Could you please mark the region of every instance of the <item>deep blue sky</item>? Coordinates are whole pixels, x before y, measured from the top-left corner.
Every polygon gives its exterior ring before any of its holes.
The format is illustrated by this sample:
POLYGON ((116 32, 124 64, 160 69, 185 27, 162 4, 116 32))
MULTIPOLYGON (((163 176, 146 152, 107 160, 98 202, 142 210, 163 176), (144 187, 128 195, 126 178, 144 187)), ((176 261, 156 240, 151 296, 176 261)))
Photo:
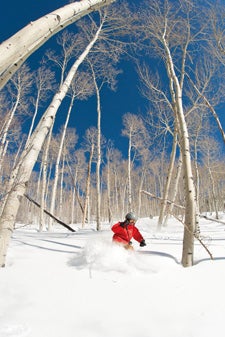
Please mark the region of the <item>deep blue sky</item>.
MULTIPOLYGON (((144 101, 140 96, 137 88, 138 80, 134 68, 131 63, 123 62, 123 73, 118 78, 118 84, 117 91, 113 92, 108 90, 104 90, 102 98, 102 134, 108 139, 114 140, 114 146, 123 152, 127 150, 127 139, 121 136, 122 122, 122 115, 127 112, 135 113, 140 111, 140 107, 144 101)), ((4 41, 29 23, 50 12, 69 3, 65 0, 40 0, 36 1, 26 0, 12 1, 4 1, 1 5, 0 36, 0 42, 4 41)), ((71 118, 70 126, 76 128, 80 136, 84 135, 85 130, 90 126, 96 126, 97 121, 96 106, 94 97, 89 101, 75 103, 75 110, 71 118)), ((42 57, 45 48, 51 48, 51 38, 40 50, 35 52, 28 60, 28 64, 31 65, 38 61, 42 57)), ((58 115, 57 120, 60 119, 58 115)))

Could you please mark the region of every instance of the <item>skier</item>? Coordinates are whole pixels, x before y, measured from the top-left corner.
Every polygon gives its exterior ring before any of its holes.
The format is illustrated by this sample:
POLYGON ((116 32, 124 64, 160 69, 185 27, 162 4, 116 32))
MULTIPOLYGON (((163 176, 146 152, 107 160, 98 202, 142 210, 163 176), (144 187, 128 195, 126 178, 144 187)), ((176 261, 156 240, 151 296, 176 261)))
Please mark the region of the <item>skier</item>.
POLYGON ((145 240, 135 225, 137 219, 136 215, 132 212, 130 212, 126 214, 124 222, 119 222, 113 225, 111 229, 114 233, 113 238, 113 242, 120 244, 126 249, 130 249, 133 250, 132 243, 131 239, 133 238, 140 243, 141 248, 142 247, 146 246, 145 240))

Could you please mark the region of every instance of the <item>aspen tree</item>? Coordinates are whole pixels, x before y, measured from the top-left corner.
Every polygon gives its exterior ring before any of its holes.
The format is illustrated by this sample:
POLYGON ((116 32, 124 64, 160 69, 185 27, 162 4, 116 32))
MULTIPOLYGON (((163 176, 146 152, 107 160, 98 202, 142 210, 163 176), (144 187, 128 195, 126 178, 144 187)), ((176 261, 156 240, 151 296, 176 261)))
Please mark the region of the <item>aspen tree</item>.
POLYGON ((42 46, 47 40, 57 33, 86 15, 90 13, 114 2, 116 0, 83 0, 78 2, 76 1, 58 9, 32 22, 5 41, 1 43, 0 48, 0 90, 13 75, 32 53, 42 46))
POLYGON ((97 129, 93 127, 90 128, 86 130, 84 140, 85 140, 84 147, 84 151, 89 153, 89 158, 87 168, 87 172, 85 185, 84 206, 84 210, 82 220, 82 227, 84 227, 87 220, 89 220, 88 213, 90 209, 89 201, 90 197, 90 192, 91 174, 91 170, 93 159, 93 157, 96 151, 96 147, 97 129))
MULTIPOLYGON (((64 145, 64 141, 66 137, 67 128, 74 103, 75 100, 80 99, 87 99, 87 97, 92 96, 93 90, 90 78, 87 74, 82 72, 78 72, 74 78, 69 91, 70 97, 71 99, 65 122, 63 128, 60 142, 55 167, 54 179, 51 198, 50 213, 54 215, 55 208, 57 188, 58 184, 59 174, 59 167, 63 150, 64 145)), ((52 229, 53 220, 52 217, 49 221, 48 230, 52 229)))
POLYGON ((78 68, 90 51, 93 46, 96 42, 102 29, 103 21, 102 21, 94 36, 85 49, 74 63, 67 75, 63 83, 54 97, 49 107, 44 114, 41 120, 32 135, 28 144, 23 153, 17 166, 12 174, 12 178, 11 179, 13 186, 9 191, 0 220, 0 267, 4 267, 8 247, 13 229, 14 224, 20 203, 20 200, 26 191, 26 187, 40 151, 42 147, 49 130, 54 122, 57 111, 63 99, 67 93, 76 72, 78 68))
MULTIPOLYGON (((187 63, 189 52, 189 47, 195 40, 194 31, 192 34, 191 25, 191 17, 193 6, 192 1, 183 1, 177 9, 171 1, 152 1, 151 4, 146 2, 149 10, 141 14, 142 23, 144 14, 143 34, 153 47, 154 53, 161 57, 163 61, 167 77, 167 83, 170 94, 169 102, 171 102, 172 110, 177 121, 177 128, 181 153, 182 154, 185 192, 185 221, 183 243, 182 262, 183 266, 187 267, 193 265, 194 243, 194 233, 196 226, 196 203, 195 188, 193 178, 189 138, 189 133, 185 116, 183 96, 187 63), (181 56, 177 59, 177 52, 179 49, 181 56), (181 12, 179 16, 179 8, 181 12)), ((201 32, 201 28, 196 32, 196 36, 200 36, 201 32)))
POLYGON ((27 101, 27 96, 30 91, 32 84, 32 76, 29 68, 27 65, 23 65, 16 75, 13 77, 8 85, 8 91, 10 95, 11 107, 5 117, 5 122, 2 127, 0 135, 0 170, 1 172, 1 167, 4 156, 2 154, 6 152, 5 150, 6 140, 7 140, 11 125, 13 123, 15 114, 26 110, 27 101))
POLYGON ((128 137, 128 164, 127 168, 128 190, 128 208, 129 210, 133 210, 132 190, 132 168, 135 157, 137 155, 138 151, 138 147, 142 144, 143 144, 144 140, 147 136, 145 133, 145 127, 142 120, 139 116, 130 113, 126 113, 123 117, 123 122, 124 128, 122 131, 122 135, 128 137))

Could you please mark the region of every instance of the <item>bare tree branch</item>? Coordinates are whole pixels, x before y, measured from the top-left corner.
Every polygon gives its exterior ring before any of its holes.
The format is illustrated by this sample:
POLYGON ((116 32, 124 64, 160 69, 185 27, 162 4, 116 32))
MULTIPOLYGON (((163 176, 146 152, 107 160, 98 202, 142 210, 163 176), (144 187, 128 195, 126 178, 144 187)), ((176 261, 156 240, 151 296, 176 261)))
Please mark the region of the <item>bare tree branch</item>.
POLYGON ((42 17, 35 21, 31 22, 25 27, 19 31, 0 45, 0 90, 7 82, 32 53, 45 43, 48 39, 71 24, 78 20, 82 17, 106 5, 109 5, 116 0, 83 0, 79 2, 76 1, 58 9, 42 17))

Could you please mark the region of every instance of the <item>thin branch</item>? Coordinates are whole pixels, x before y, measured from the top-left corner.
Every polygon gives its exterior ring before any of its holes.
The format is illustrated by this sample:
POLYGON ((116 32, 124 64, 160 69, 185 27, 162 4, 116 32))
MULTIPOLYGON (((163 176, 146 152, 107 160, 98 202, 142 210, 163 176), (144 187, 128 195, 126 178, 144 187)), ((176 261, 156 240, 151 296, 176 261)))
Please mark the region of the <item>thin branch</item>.
MULTIPOLYGON (((191 232, 186 224, 181 221, 181 219, 180 219, 173 214, 170 214, 174 217, 180 222, 182 223, 186 230, 196 238, 205 249, 209 255, 212 260, 213 260, 213 256, 212 255, 206 246, 198 236, 196 233, 191 232)), ((163 201, 163 199, 143 190, 140 192, 143 193, 161 201, 163 201)), ((184 209, 184 207, 180 205, 178 205, 173 202, 169 200, 166 200, 166 202, 170 204, 174 204, 174 206, 180 208, 180 209, 184 209)), ((209 220, 213 220, 215 219, 210 219, 205 216, 198 215, 201 217, 205 218, 209 220)), ((222 221, 217 221, 220 222, 222 221)))
POLYGON ((225 224, 225 222, 217 219, 210 218, 204 215, 199 215, 200 217, 210 221, 212 221, 220 223, 225 224))
POLYGON ((205 95, 200 92, 200 91, 194 83, 188 74, 186 74, 187 77, 191 83, 193 87, 199 96, 200 97, 203 99, 207 107, 208 107, 216 121, 218 127, 221 134, 222 138, 225 144, 225 134, 219 118, 215 110, 208 100, 205 95))
POLYGON ((158 197, 153 194, 143 190, 140 191, 140 192, 147 195, 152 197, 153 198, 157 199, 161 201, 164 201, 169 204, 172 204, 176 207, 181 209, 185 209, 185 207, 177 204, 172 201, 168 200, 169 199, 164 200, 163 198, 158 197))
POLYGON ((173 214, 174 217, 180 222, 181 222, 188 232, 194 236, 200 243, 205 249, 209 255, 212 260, 213 260, 213 257, 211 253, 206 246, 199 237, 199 236, 194 233, 191 232, 188 227, 183 221, 173 214))

